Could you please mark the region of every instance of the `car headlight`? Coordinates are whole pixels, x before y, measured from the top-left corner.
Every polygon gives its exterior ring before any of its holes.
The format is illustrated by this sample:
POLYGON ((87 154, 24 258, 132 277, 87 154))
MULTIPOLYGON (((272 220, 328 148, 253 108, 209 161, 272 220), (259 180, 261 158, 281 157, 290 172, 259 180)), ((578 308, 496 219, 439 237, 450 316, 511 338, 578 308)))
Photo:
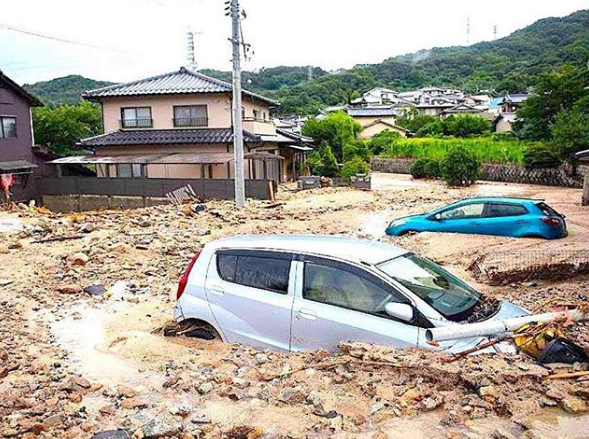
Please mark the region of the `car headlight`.
POLYGON ((408 220, 404 219, 395 219, 390 223, 390 227, 397 227, 403 225, 408 220))

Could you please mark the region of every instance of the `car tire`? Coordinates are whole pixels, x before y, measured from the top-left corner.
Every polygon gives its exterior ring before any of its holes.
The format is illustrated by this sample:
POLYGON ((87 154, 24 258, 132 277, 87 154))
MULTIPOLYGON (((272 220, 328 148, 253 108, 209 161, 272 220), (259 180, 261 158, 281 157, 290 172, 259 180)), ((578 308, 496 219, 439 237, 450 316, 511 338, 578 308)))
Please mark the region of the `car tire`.
POLYGON ((217 331, 213 326, 206 322, 201 320, 193 319, 188 319, 178 323, 183 329, 180 330, 178 335, 180 335, 191 338, 197 338, 207 340, 216 340, 221 341, 222 339, 217 331))

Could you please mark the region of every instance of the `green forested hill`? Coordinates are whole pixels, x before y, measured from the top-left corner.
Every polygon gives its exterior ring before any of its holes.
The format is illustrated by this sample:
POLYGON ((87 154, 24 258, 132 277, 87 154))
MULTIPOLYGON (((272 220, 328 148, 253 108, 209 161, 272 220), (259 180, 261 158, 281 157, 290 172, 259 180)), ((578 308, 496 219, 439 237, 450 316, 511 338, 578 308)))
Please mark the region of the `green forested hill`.
POLYGON ((33 84, 25 84, 23 87, 47 105, 72 104, 77 104, 81 99, 81 92, 88 90, 102 87, 114 84, 110 82, 92 80, 79 75, 72 75, 54 79, 53 80, 40 82, 33 84))
MULTIPOLYGON (((458 87, 468 91, 490 90, 498 93, 522 91, 533 85, 540 73, 552 70, 566 63, 582 66, 586 66, 589 56, 589 10, 583 10, 562 18, 549 18, 541 20, 502 39, 490 42, 484 42, 465 47, 436 48, 402 56, 392 57, 378 64, 356 66, 352 69, 329 73, 317 67, 313 68, 313 81, 308 81, 308 67, 280 67, 263 69, 256 72, 243 72, 244 87, 279 100, 283 104, 278 110, 282 114, 295 113, 313 114, 328 105, 344 104, 375 86, 383 86, 401 91, 430 85, 458 87)), ((78 76, 70 76, 26 86, 28 90, 48 103, 77 102, 82 91, 107 85, 109 83, 94 81, 78 76)), ((230 81, 230 72, 211 70, 201 70, 206 74, 230 81)))

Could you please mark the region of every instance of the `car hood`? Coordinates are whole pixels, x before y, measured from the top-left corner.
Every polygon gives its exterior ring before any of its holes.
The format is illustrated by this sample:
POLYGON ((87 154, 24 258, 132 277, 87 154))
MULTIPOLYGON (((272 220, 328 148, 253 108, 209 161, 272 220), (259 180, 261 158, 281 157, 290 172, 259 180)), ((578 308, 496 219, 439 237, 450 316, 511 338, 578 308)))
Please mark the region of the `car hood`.
MULTIPOLYGON (((462 339, 440 343, 440 346, 443 351, 450 354, 457 354, 489 341, 490 337, 476 337, 474 338, 462 339)), ((510 302, 502 301, 498 312, 487 320, 499 319, 503 319, 526 316, 530 314, 527 310, 511 303, 510 302)), ((496 345, 476 352, 476 354, 491 353, 516 353, 517 351, 513 342, 509 341, 505 341, 496 345)))

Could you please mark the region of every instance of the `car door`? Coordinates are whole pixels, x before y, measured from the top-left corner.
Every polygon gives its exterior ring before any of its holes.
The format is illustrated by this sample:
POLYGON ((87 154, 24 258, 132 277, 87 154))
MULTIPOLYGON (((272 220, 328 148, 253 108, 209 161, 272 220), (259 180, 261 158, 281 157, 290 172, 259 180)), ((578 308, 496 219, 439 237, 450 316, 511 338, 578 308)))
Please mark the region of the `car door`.
POLYGON ((241 250, 221 250, 213 257, 207 273, 205 288, 212 312, 227 341, 231 343, 245 343, 262 349, 267 348, 288 350, 290 343, 290 322, 294 295, 290 284, 292 255, 276 252, 241 250))
POLYGON ((437 231, 455 233, 466 233, 473 234, 484 233, 484 225, 482 221, 485 208, 485 202, 474 202, 459 205, 443 211, 435 216, 438 223, 437 231))
POLYGON ((504 236, 519 236, 524 233, 530 225, 530 219, 528 216, 529 212, 525 206, 519 204, 503 202, 492 202, 487 205, 483 221, 486 234, 504 236))
POLYGON ((341 341, 359 341, 403 347, 416 347, 418 343, 420 327, 396 320, 384 313, 384 305, 389 301, 411 303, 408 299, 386 282, 358 267, 345 263, 317 257, 307 257, 297 263, 296 289, 293 309, 291 350, 303 350, 326 349, 334 352, 341 341))

